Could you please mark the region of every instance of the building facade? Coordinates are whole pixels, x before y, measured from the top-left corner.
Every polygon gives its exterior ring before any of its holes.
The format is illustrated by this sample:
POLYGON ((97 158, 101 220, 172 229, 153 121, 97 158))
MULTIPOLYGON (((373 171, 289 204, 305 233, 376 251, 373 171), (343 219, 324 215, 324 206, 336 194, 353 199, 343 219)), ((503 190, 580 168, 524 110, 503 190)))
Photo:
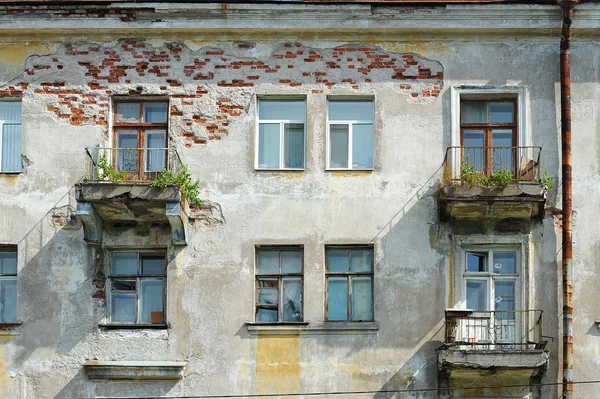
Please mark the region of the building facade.
MULTIPOLYGON (((238 3, 89 1, 13 2, 0 2, 0 221, 0 398, 183 397, 292 394, 329 398, 558 398, 562 383, 561 192, 561 123, 559 62, 562 14, 560 5, 507 3, 289 2, 238 3)), ((597 133, 599 8, 593 2, 576 6, 571 64, 573 112, 573 320, 575 381, 599 381, 599 311, 593 299, 600 282, 596 258, 600 255, 600 137, 597 133)), ((594 398, 597 384, 575 384, 574 398, 594 398)))

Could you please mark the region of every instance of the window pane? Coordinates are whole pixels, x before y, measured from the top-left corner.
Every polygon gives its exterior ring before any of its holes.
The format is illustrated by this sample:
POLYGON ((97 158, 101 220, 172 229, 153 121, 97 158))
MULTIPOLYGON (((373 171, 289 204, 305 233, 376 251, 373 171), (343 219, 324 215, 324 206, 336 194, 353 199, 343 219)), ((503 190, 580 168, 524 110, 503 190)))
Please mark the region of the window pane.
POLYGON ((258 283, 257 296, 257 303, 261 305, 273 305, 275 308, 279 303, 278 280, 274 279, 266 280, 268 279, 261 279, 256 283, 258 283))
POLYGON ((302 280, 299 278, 283 278, 282 283, 282 294, 283 298, 282 301, 282 313, 283 321, 303 321, 302 308, 302 280))
POLYGON ((259 126, 259 138, 258 161, 258 168, 279 168, 280 142, 280 124, 269 124, 261 123, 259 126))
POLYGON ((16 278, 12 279, 0 279, 0 322, 16 322, 17 320, 16 307, 17 309, 17 282, 16 278))
POLYGON ((137 169, 137 131, 123 130, 118 132, 118 137, 117 144, 118 148, 117 152, 117 169, 120 171, 135 172, 137 169))
POLYGON ((493 261, 494 273, 503 274, 517 274, 517 268, 516 264, 517 260, 517 256, 516 252, 510 251, 511 252, 494 251, 493 256, 493 261))
POLYGON ((140 284, 141 286, 141 307, 140 322, 149 323, 164 323, 163 296, 163 280, 141 280, 140 284))
POLYGON ((462 123, 488 123, 487 108, 487 102, 481 101, 469 101, 467 102, 462 102, 461 105, 462 123))
POLYGON ((512 130, 500 130, 496 129, 492 131, 493 161, 493 170, 508 169, 512 171, 514 169, 513 158, 513 148, 496 148, 499 147, 513 147, 513 135, 512 130))
POLYGON ((144 117, 144 122, 153 123, 165 123, 167 119, 167 103, 144 103, 143 107, 144 117))
POLYGON ((370 272, 372 268, 372 259, 373 251, 370 249, 362 249, 364 250, 352 249, 351 252, 351 267, 350 271, 355 272, 370 272))
POLYGON ((138 271, 138 253, 118 252, 113 252, 111 255, 112 265, 111 274, 116 275, 137 275, 138 271))
POLYGON ((22 170, 21 163, 21 124, 12 124, 4 123, 2 129, 2 149, 0 171, 5 172, 19 172, 22 170))
POLYGON ((467 162, 477 170, 475 171, 482 172, 485 165, 485 152, 484 130, 463 130, 463 146, 464 144, 463 162, 467 162))
POLYGON ((328 261, 327 264, 327 271, 331 273, 344 272, 348 272, 350 269, 350 251, 347 249, 328 249, 327 252, 328 261))
POLYGON ((140 108, 140 103, 116 103, 116 114, 117 122, 139 122, 140 108))
POLYGON ((115 291, 135 291, 136 289, 136 281, 134 280, 113 280, 112 283, 112 290, 115 291))
POLYGON ((356 277, 352 279, 352 320, 373 320, 372 309, 372 286, 370 277, 356 277))
POLYGON ((302 251, 281 251, 280 255, 281 257, 281 273, 302 273, 302 251))
POLYGON ((489 103, 490 123, 514 123, 513 113, 514 109, 512 102, 502 102, 498 103, 489 103))
POLYGON ((487 272, 487 253, 467 253, 467 271, 476 272, 487 272))
POLYGON ((348 150, 349 140, 348 134, 349 125, 332 125, 330 127, 330 167, 335 168, 348 168, 348 150))
POLYGON ((374 145, 373 124, 355 124, 353 127, 353 148, 352 155, 353 169, 373 169, 373 159, 374 145))
POLYGON ((111 292, 111 322, 135 322, 135 317, 136 299, 134 293, 130 294, 111 292))
POLYGON ((258 252, 258 274, 277 274, 280 272, 279 267, 279 251, 274 251, 262 250, 258 252))
POLYGON ((306 106, 304 100, 259 100, 259 120, 281 120, 300 121, 304 121, 306 116, 306 106))
POLYGON ((304 145, 304 124, 284 124, 284 167, 289 168, 304 168, 304 156, 305 152, 304 145))
POLYGON ((468 279, 466 285, 467 283, 467 308, 474 310, 490 310, 488 304, 488 285, 486 280, 474 280, 468 279))
MULTIPOLYGON (((495 309, 501 311, 512 310, 516 310, 515 281, 513 280, 500 280, 496 279, 494 282, 495 293, 495 309)), ((514 318, 514 314, 510 312, 511 313, 500 316, 501 319, 510 319, 514 318)))
POLYGON ((0 274, 9 275, 17 275, 17 255, 16 251, 4 251, 0 253, 0 274))
POLYGON ((166 262, 164 256, 142 256, 142 274, 147 275, 165 275, 165 270, 166 262))
POLYGON ((166 142, 165 144, 166 136, 165 131, 161 130, 149 130, 146 137, 147 141, 146 145, 148 149, 146 151, 146 171, 153 172, 161 172, 164 168, 165 164, 166 142))
POLYGON ((330 277, 328 280, 328 296, 327 300, 328 312, 328 320, 348 320, 348 282, 346 278, 336 278, 330 277))
POLYGON ((261 308, 257 308, 256 320, 259 322, 277 322, 278 317, 277 310, 261 308))
POLYGON ((329 120, 360 121, 374 121, 374 110, 373 101, 329 101, 328 106, 328 116, 329 120))
POLYGON ((5 121, 21 122, 22 118, 22 103, 19 101, 0 101, 0 120, 5 121))

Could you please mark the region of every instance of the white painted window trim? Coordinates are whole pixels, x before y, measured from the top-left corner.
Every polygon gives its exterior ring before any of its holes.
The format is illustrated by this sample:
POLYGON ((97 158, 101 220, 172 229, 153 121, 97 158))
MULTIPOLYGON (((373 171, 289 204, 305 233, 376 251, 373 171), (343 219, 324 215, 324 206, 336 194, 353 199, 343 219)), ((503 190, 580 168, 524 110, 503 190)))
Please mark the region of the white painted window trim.
MULTIPOLYGON (((336 101, 335 99, 327 99, 327 113, 326 146, 327 150, 326 153, 326 170, 330 170, 334 171, 339 170, 346 171, 346 170, 369 171, 374 170, 375 162, 375 125, 374 118, 371 120, 329 120, 329 105, 331 101, 336 101), (353 126, 357 124, 371 124, 373 127, 373 141, 374 145, 373 152, 373 167, 369 168, 353 168, 352 156, 353 150, 353 126), (330 125, 348 125, 348 167, 344 168, 335 168, 330 166, 331 158, 330 125)), ((355 101, 360 102, 371 101, 373 104, 373 111, 375 106, 373 98, 364 99, 358 98, 354 100, 341 99, 337 101, 345 101, 350 102, 355 101)))
MULTIPOLYGON (((527 87, 520 86, 457 85, 450 88, 451 102, 451 146, 461 146, 460 134, 461 96, 466 95, 472 95, 481 96, 482 101, 488 95, 492 95, 503 94, 516 96, 517 100, 517 141, 516 146, 528 146, 532 145, 532 137, 529 124, 528 123, 530 110, 529 101, 529 91, 527 87)), ((452 158, 453 153, 451 152, 448 160, 452 166, 453 178, 460 179, 460 158, 452 158)))
POLYGON ((269 100, 273 101, 282 100, 282 101, 291 100, 304 101, 306 106, 306 98, 284 97, 258 97, 256 103, 255 147, 254 166, 255 170, 266 171, 288 170, 293 171, 303 171, 306 167, 307 141, 307 132, 306 121, 307 119, 306 114, 304 120, 290 120, 282 119, 276 120, 264 119, 260 119, 259 112, 259 104, 261 100, 269 100), (270 168, 260 167, 259 165, 260 123, 271 124, 280 124, 280 130, 279 167, 275 168, 270 168), (300 168, 287 168, 284 166, 285 162, 284 157, 284 144, 285 124, 302 124, 303 126, 304 145, 303 162, 303 166, 300 168))

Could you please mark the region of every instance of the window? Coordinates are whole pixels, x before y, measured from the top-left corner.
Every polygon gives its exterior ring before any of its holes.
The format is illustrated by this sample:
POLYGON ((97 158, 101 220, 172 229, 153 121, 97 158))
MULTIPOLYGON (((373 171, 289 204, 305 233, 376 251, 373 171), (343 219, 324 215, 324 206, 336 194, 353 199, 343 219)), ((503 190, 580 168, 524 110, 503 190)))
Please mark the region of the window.
POLYGON ((167 117, 168 103, 164 101, 146 101, 142 102, 115 102, 114 131, 115 154, 113 154, 117 171, 126 171, 128 180, 148 180, 154 177, 165 168, 166 163, 167 133, 167 117))
POLYGON ((326 252, 326 274, 327 286, 326 317, 328 321, 373 321, 373 249, 369 247, 327 247, 326 252))
POLYGON ((17 315, 16 311, 17 303, 17 254, 16 250, 0 249, 0 323, 12 323, 17 322, 17 315))
POLYGON ((301 248, 261 248, 256 251, 256 302, 255 321, 260 322, 303 322, 303 253, 301 248))
POLYGON ((465 262, 463 278, 466 308, 476 311, 492 312, 492 325, 485 331, 476 331, 476 335, 485 334, 486 338, 479 335, 479 339, 488 338, 490 331, 494 331, 496 340, 513 342, 518 335, 519 317, 518 306, 519 253, 515 250, 499 248, 495 249, 483 249, 465 250, 465 262))
POLYGON ((517 157, 517 126, 516 117, 517 104, 515 99, 505 99, 489 101, 469 100, 462 99, 461 104, 461 145, 463 149, 463 162, 468 162, 478 172, 488 176, 497 171, 507 169, 515 176, 517 157))
POLYGON ((9 173, 17 173, 22 171, 21 152, 21 101, 0 101, 0 172, 9 173))
POLYGON ((344 100, 329 100, 328 105, 328 146, 327 169, 374 169, 374 131, 373 127, 374 115, 373 101, 369 100, 350 101, 344 100))
POLYGON ((164 306, 165 300, 166 260, 164 253, 151 252, 147 253, 129 252, 115 252, 111 252, 111 262, 108 289, 110 293, 108 318, 110 323, 139 324, 165 324, 164 306))
POLYGON ((304 100, 294 99, 259 99, 258 106, 258 142, 257 169, 303 169, 305 165, 305 132, 306 104, 304 100))

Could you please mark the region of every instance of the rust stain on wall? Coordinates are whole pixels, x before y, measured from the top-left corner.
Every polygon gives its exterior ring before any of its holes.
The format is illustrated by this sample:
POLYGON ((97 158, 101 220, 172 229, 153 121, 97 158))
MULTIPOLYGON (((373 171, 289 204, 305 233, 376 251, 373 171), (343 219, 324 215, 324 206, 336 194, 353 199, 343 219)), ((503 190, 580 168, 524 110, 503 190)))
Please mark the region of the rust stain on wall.
POLYGON ((272 335, 259 335, 256 342, 255 366, 257 390, 258 394, 277 393, 297 393, 301 391, 300 377, 301 375, 300 352, 300 340, 299 335, 282 336, 272 335))

